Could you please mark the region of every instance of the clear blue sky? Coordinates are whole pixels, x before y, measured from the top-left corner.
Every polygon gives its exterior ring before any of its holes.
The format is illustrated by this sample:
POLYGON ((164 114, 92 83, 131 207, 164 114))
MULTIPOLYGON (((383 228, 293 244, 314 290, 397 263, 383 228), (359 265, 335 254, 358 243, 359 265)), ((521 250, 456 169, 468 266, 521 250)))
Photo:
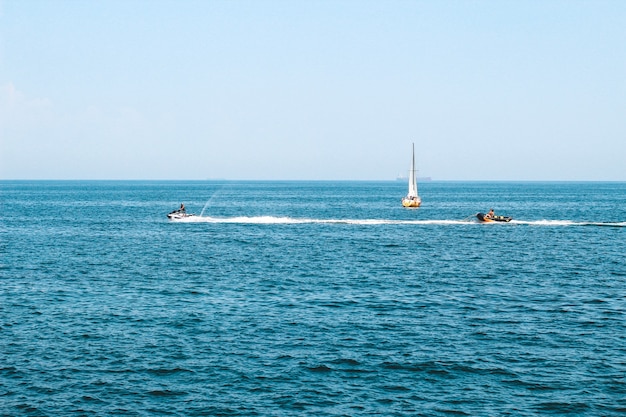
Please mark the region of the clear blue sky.
POLYGON ((242 1, 166 1, 110 0, 104 1, 0 0, 0 179, 313 179, 384 180, 408 173, 411 143, 415 141, 419 174, 445 180, 626 180, 626 1, 382 1, 242 1))

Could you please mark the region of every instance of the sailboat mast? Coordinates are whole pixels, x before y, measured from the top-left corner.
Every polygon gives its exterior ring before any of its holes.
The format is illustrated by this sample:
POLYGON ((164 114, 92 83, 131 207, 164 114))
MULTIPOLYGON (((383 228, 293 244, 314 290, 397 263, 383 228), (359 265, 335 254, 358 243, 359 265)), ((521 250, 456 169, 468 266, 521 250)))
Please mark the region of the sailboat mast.
POLYGON ((414 147, 414 143, 412 143, 412 157, 411 174, 414 178, 415 176, 415 162, 414 147))

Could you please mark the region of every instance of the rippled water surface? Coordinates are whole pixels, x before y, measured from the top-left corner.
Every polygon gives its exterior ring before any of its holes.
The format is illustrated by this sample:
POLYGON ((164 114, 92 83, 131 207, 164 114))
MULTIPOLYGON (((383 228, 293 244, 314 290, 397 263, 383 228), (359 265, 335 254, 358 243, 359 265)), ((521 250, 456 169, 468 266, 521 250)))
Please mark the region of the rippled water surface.
POLYGON ((420 185, 423 207, 406 210, 399 205, 407 184, 390 182, 1 182, 0 186, 3 214, 0 232, 0 415, 196 416, 387 415, 547 415, 616 416, 626 414, 626 183, 475 183, 427 182, 420 185), (515 219, 507 224, 478 224, 472 215, 492 208, 515 219), (168 221, 165 215, 183 202, 197 216, 181 222, 168 221))

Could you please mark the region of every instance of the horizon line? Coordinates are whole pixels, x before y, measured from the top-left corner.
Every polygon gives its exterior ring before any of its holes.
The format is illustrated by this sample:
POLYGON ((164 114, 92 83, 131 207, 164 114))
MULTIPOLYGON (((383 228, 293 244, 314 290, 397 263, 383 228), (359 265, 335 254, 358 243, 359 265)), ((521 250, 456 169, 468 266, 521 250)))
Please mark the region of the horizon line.
MULTIPOLYGON (((169 182, 273 182, 385 182, 402 183, 408 181, 408 179, 305 179, 239 179, 217 178, 195 179, 139 178, 127 178, 123 179, 117 178, 16 178, 12 179, 0 179, 0 182, 25 182, 29 181, 54 182, 72 181, 77 182, 169 182)), ((620 180, 594 179, 434 179, 430 177, 422 178, 422 183, 437 182, 626 182, 626 179, 620 180)), ((420 179, 418 176, 418 183, 420 179)))

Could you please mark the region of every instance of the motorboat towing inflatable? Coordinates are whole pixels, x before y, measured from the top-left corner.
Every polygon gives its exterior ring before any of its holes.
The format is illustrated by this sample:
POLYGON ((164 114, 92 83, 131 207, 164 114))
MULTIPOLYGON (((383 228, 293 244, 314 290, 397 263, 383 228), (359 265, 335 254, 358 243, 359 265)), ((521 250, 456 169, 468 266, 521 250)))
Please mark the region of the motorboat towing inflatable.
POLYGON ((506 216, 500 216, 486 217, 486 214, 482 213, 477 213, 476 217, 477 217, 479 221, 484 222, 510 222, 512 219, 512 217, 506 216))

